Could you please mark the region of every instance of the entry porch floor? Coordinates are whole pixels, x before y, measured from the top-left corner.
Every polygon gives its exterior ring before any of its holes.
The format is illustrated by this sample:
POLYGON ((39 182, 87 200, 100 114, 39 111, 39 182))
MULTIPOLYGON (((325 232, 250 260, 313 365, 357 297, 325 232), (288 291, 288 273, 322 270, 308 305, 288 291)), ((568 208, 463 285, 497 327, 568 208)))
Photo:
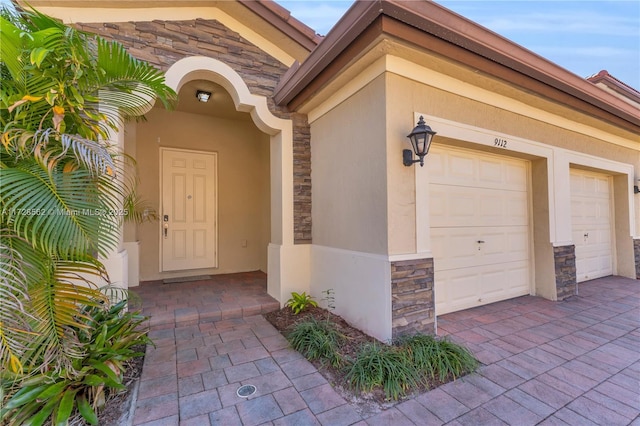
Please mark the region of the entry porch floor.
POLYGON ((141 297, 144 314, 150 316, 150 323, 152 327, 164 324, 178 324, 206 322, 246 317, 266 313, 279 309, 279 302, 267 294, 267 275, 260 271, 242 273, 215 275, 204 278, 197 278, 193 280, 167 280, 168 284, 162 281, 144 282, 133 290, 141 297))
POLYGON ((307 360, 288 347, 287 341, 259 314, 278 305, 266 295, 265 276, 253 273, 219 277, 208 283, 187 283, 140 287, 146 313, 151 315, 151 337, 156 344, 147 348, 133 420, 133 425, 395 425, 629 425, 640 425, 640 281, 618 277, 608 277, 580 284, 580 295, 563 302, 553 302, 537 297, 525 296, 438 317, 438 332, 468 346, 483 363, 478 372, 411 398, 379 413, 364 413, 341 397, 307 360), (236 395, 238 386, 254 384, 258 391, 247 399, 236 395), (228 307, 216 314, 213 306, 228 307), (253 303, 244 316, 245 302, 253 303))

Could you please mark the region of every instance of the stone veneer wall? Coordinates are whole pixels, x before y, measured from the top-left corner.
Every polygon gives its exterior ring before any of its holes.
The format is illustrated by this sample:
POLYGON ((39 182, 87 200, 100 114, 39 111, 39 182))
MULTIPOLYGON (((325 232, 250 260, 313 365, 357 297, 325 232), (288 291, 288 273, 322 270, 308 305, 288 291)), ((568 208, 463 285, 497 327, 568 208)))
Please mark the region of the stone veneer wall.
POLYGON ((638 279, 640 279, 640 239, 634 239, 634 251, 635 257, 636 277, 638 279))
POLYGON ((570 245, 568 246, 564 246, 554 247, 555 272, 556 280, 556 288, 558 300, 563 300, 568 297, 572 296, 576 294, 577 281, 576 276, 576 268, 575 245, 570 245))
POLYGON ((215 20, 195 19, 197 20, 177 21, 128 22, 119 23, 76 24, 77 28, 122 43, 133 56, 150 63, 163 71, 179 60, 189 56, 200 55, 217 59, 232 67, 243 79, 252 94, 267 96, 270 111, 278 117, 292 120, 294 129, 293 151, 294 171, 294 242, 298 244, 311 243, 311 180, 310 131, 306 115, 288 112, 285 108, 276 106, 272 99, 273 92, 281 77, 288 68, 234 32, 215 20))
POLYGON ((392 337, 395 338, 404 334, 423 333, 434 334, 435 307, 434 292, 434 263, 432 258, 403 261, 396 261, 391 263, 392 305, 392 337))

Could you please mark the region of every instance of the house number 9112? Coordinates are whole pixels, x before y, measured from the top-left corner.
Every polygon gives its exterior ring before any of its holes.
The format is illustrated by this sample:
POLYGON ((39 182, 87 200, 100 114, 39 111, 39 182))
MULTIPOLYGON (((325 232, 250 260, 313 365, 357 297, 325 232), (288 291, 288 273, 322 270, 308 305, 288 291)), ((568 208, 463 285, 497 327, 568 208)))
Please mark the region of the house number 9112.
POLYGON ((507 140, 499 138, 495 138, 494 141, 494 146, 505 148, 507 147, 507 140))

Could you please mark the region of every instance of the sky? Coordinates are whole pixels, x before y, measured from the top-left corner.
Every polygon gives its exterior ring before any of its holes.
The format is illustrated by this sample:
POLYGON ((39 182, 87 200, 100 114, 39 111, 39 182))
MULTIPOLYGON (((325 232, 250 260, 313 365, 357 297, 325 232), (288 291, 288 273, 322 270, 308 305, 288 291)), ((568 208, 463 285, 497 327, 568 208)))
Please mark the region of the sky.
MULTIPOLYGON (((584 78, 597 73, 604 69, 615 77, 640 91, 640 0, 611 1, 605 0, 514 0, 491 1, 471 0, 439 0, 439 4, 497 33, 584 78)), ((292 15, 324 36, 351 5, 353 1, 329 0, 277 1, 290 11, 292 15)))
MULTIPOLYGON (((509 0, 495 1, 473 0, 439 0, 438 3, 534 52, 584 78, 606 69, 610 74, 640 91, 640 0, 509 0)), ((351 5, 354 1, 332 0, 289 0, 277 2, 290 11, 293 16, 323 35, 327 33, 351 5)), ((0 0, 1 5, 9 0, 0 0)))

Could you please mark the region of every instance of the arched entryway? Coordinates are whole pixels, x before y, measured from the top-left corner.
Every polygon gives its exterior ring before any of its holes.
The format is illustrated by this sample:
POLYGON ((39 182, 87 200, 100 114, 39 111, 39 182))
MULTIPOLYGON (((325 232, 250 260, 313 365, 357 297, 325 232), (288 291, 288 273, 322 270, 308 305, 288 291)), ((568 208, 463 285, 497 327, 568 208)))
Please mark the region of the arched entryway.
MULTIPOLYGON (((266 97, 251 94, 243 79, 229 66, 215 59, 203 57, 188 57, 177 62, 166 72, 166 83, 179 94, 179 106, 174 113, 156 107, 148 113, 146 122, 129 126, 124 146, 134 146, 141 176, 141 194, 161 206, 167 203, 167 192, 159 189, 178 179, 167 175, 168 163, 175 162, 208 160, 206 168, 216 168, 208 185, 215 189, 206 192, 216 209, 215 228, 217 251, 213 264, 206 264, 204 268, 171 270, 162 256, 166 212, 159 211, 160 222, 138 226, 136 238, 141 241, 139 267, 142 280, 181 275, 196 275, 202 270, 212 273, 240 272, 254 265, 268 273, 268 293, 282 302, 292 290, 304 290, 308 285, 308 247, 293 246, 293 182, 292 121, 276 117, 268 110, 266 97), (213 93, 208 106, 196 99, 197 89, 213 93), (233 108, 216 109, 214 102, 231 102, 233 108)), ((129 262, 135 262, 134 255, 129 262)))

